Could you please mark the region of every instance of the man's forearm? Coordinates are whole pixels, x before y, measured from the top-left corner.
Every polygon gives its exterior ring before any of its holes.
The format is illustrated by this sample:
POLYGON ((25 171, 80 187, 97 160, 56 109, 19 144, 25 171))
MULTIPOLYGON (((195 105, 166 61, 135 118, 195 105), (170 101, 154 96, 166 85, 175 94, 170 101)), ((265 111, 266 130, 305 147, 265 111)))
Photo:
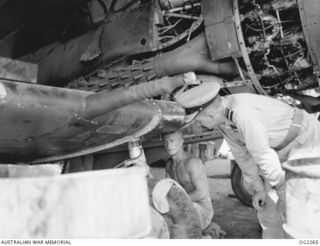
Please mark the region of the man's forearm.
POLYGON ((257 152, 256 150, 253 154, 252 152, 253 159, 258 166, 263 177, 269 182, 272 187, 279 186, 283 185, 284 181, 284 171, 282 170, 280 161, 276 151, 268 147, 263 151, 257 152))
POLYGON ((264 183, 260 177, 258 177, 251 182, 251 186, 255 193, 265 190, 265 188, 264 183))

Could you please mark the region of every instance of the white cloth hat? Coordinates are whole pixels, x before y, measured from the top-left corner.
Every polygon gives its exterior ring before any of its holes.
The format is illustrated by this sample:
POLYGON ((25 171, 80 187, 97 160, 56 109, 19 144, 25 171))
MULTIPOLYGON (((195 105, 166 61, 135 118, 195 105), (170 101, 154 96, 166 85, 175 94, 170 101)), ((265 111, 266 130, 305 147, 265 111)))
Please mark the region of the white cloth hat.
POLYGON ((215 98, 218 93, 220 89, 220 84, 217 82, 204 82, 199 85, 192 88, 182 93, 175 98, 176 102, 181 106, 185 108, 189 108, 198 107, 210 101, 215 98))
POLYGON ((166 178, 159 181, 154 188, 152 194, 152 198, 154 207, 161 213, 163 214, 169 212, 169 205, 168 201, 166 197, 172 186, 174 184, 179 187, 188 195, 183 188, 184 187, 181 187, 179 183, 178 184, 175 180, 168 178, 166 178))

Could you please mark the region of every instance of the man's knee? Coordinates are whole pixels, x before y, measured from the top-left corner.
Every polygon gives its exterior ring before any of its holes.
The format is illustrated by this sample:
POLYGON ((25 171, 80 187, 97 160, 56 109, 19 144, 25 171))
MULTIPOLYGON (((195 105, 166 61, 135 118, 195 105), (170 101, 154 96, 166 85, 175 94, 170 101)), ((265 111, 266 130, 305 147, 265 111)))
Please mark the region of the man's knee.
MULTIPOLYGON (((193 202, 193 205, 198 215, 200 221, 201 227, 202 230, 209 226, 211 222, 213 217, 213 212, 214 214, 212 207, 210 208, 206 208, 197 203, 193 202)), ((211 201, 210 202, 211 204, 211 201)))

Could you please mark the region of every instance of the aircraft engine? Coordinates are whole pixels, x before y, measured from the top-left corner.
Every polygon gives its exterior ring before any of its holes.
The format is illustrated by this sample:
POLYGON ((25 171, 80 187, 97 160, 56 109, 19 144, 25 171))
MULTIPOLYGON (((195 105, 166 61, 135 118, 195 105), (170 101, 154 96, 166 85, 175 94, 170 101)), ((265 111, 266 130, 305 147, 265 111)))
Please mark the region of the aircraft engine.
POLYGON ((203 3, 204 20, 207 40, 212 60, 216 60, 233 57, 243 80, 249 80, 256 91, 261 94, 273 95, 279 93, 284 93, 289 90, 302 90, 319 87, 320 29, 320 2, 315 0, 306 1, 298 0, 232 0, 224 1, 216 0, 212 1, 206 0, 203 3))
MULTIPOLYGON (((152 48, 153 52, 137 53, 126 56, 106 66, 84 78, 77 79, 68 84, 69 87, 94 91, 104 90, 141 83, 164 76, 179 74, 190 71, 194 71, 199 74, 218 75, 229 81, 224 86, 228 88, 241 85, 247 85, 252 92, 268 95, 289 95, 293 97, 294 93, 319 87, 320 65, 320 27, 318 23, 320 19, 320 2, 316 0, 203 0, 157 0, 152 10, 154 35, 152 43, 156 45, 152 48), (95 77, 106 81, 99 85, 95 81, 95 77)), ((319 102, 316 98, 307 98, 313 101, 310 107, 318 106, 319 102)), ((308 111, 318 111, 314 109, 308 111)))

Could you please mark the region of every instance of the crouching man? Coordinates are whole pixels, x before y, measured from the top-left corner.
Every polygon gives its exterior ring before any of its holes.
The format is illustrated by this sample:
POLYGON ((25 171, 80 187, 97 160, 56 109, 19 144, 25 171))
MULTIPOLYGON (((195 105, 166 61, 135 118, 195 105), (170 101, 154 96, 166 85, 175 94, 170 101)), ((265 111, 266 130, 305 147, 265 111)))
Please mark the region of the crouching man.
POLYGON ((201 160, 184 151, 183 146, 183 139, 182 132, 179 130, 174 132, 163 135, 165 148, 170 156, 171 157, 166 164, 166 177, 169 177, 177 182, 183 188, 190 198, 197 213, 200 221, 201 229, 204 235, 209 235, 214 238, 224 237, 225 233, 217 224, 211 222, 214 213, 211 201, 209 190, 208 182, 204 166, 201 160))

